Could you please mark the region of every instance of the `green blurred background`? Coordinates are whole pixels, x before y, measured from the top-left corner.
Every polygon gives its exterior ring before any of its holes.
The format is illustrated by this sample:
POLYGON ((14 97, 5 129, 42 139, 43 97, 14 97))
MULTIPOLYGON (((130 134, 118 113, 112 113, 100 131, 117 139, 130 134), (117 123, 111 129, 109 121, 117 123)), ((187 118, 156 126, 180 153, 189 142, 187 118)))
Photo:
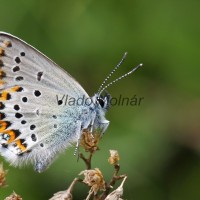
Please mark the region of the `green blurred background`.
MULTIPOLYGON (((94 94, 106 76, 120 60, 124 52, 128 50, 128 56, 125 62, 115 75, 117 77, 125 73, 133 67, 140 63, 144 63, 144 67, 131 76, 114 85, 107 90, 114 97, 121 95, 128 97, 144 97, 144 100, 140 106, 116 106, 110 109, 106 119, 111 121, 109 128, 100 143, 100 150, 96 154, 93 160, 93 166, 101 169, 108 181, 114 169, 108 163, 109 149, 117 149, 120 154, 121 173, 126 173, 128 178, 124 188, 124 199, 135 200, 200 200, 200 194, 200 127, 199 123, 200 115, 200 91, 199 87, 200 65, 200 11, 200 0, 154 0, 150 1, 140 0, 114 0, 103 1, 85 0, 61 0, 57 1, 21 0, 16 1, 6 0, 0 0, 0 30, 16 35, 38 49, 68 71, 71 75, 75 77, 90 95, 94 94)), ((21 195, 24 200, 47 200, 57 191, 65 190, 74 178, 85 167, 81 160, 77 163, 73 154, 74 148, 71 148, 59 157, 47 171, 41 174, 36 174, 30 166, 20 169, 11 167, 0 158, 4 163, 5 168, 9 170, 7 177, 8 187, 0 189, 0 199, 3 199, 13 191, 21 195)), ((74 191, 74 199, 78 200, 86 197, 87 187, 78 184, 74 191)))

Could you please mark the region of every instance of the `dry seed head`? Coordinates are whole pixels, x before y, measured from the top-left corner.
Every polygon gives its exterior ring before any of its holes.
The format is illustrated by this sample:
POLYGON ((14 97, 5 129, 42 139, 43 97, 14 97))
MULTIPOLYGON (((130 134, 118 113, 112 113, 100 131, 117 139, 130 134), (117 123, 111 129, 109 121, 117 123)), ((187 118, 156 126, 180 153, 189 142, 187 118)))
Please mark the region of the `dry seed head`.
POLYGON ((105 189, 105 182, 101 171, 97 168, 94 168, 96 169, 86 170, 82 171, 79 175, 84 175, 84 180, 82 181, 86 184, 91 187, 91 190, 95 195, 99 190, 104 191, 105 189))
POLYGON ((67 191, 62 191, 55 193, 53 197, 50 199, 48 200, 72 200, 72 195, 69 190, 65 190, 67 191))
POLYGON ((9 196, 4 199, 5 200, 22 200, 21 196, 20 196, 13 191, 13 193, 9 196))
POLYGON ((7 170, 4 170, 3 167, 3 163, 0 163, 0 187, 2 187, 6 186, 6 178, 7 170))
POLYGON ((108 161, 111 165, 115 165, 119 163, 118 162, 120 158, 117 150, 110 150, 110 156, 108 160, 108 161))
POLYGON ((102 136, 98 133, 91 133, 90 131, 86 130, 84 130, 81 136, 80 145, 81 146, 85 149, 86 152, 90 152, 93 153, 99 149, 98 146, 99 141, 101 137, 102 136))

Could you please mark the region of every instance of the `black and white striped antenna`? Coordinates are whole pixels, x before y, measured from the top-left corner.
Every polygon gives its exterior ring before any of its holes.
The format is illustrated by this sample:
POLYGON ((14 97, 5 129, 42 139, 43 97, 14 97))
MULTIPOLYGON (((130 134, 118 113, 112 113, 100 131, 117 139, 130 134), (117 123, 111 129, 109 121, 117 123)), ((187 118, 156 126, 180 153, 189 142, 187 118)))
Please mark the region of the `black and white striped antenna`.
POLYGON ((100 87, 97 93, 97 96, 100 97, 101 93, 110 86, 120 80, 131 74, 135 71, 142 66, 144 65, 142 64, 140 64, 132 69, 132 70, 116 79, 113 81, 112 81, 106 85, 105 84, 108 80, 113 74, 121 65, 124 61, 127 55, 127 53, 126 51, 122 58, 120 62, 117 65, 109 74, 103 82, 100 87))

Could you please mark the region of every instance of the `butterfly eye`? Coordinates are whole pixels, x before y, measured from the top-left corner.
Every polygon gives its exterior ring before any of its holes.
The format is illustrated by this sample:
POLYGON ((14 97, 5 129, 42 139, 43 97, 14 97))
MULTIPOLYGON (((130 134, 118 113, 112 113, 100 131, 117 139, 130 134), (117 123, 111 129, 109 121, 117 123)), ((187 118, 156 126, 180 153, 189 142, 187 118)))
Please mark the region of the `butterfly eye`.
POLYGON ((99 98, 97 98, 98 103, 100 104, 102 108, 104 107, 105 103, 103 99, 99 98))

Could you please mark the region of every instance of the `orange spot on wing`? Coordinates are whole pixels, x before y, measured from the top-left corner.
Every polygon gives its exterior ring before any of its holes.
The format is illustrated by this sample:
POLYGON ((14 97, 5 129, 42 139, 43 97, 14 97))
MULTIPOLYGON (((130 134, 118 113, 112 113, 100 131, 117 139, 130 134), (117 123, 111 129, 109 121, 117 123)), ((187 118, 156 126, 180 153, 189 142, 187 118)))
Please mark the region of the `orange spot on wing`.
POLYGON ((3 43, 5 47, 11 47, 12 45, 11 41, 5 40, 3 43))
POLYGON ((7 126, 8 128, 8 123, 5 121, 0 121, 0 132, 6 130, 7 126))
MULTIPOLYGON (((0 103, 0 110, 4 109, 5 107, 5 106, 1 101, 0 103)), ((1 112, 1 114, 2 114, 2 113, 1 112)))
POLYGON ((20 151, 25 151, 26 149, 26 147, 22 144, 20 139, 18 140, 16 140, 16 141, 17 146, 22 150, 20 151))
POLYGON ((4 113, 0 113, 0 120, 4 119, 5 118, 5 114, 4 113))
MULTIPOLYGON (((0 94, 0 101, 5 101, 10 99, 11 97, 10 93, 19 92, 23 90, 23 88, 19 86, 15 86, 9 89, 5 90, 3 90, 0 94)), ((1 79, 0 81, 0 87, 1 85, 1 79)), ((3 85, 3 82, 2 83, 3 85)))
POLYGON ((1 70, 0 71, 0 79, 1 79, 6 76, 5 72, 1 70))
POLYGON ((0 56, 4 56, 4 49, 0 48, 0 56))
POLYGON ((19 91, 21 87, 19 86, 16 86, 12 87, 10 90, 9 88, 9 92, 15 92, 19 91))
POLYGON ((0 86, 4 85, 4 81, 0 80, 0 86))
POLYGON ((5 101, 9 99, 10 98, 10 94, 6 91, 2 91, 4 92, 0 93, 0 101, 5 101))

